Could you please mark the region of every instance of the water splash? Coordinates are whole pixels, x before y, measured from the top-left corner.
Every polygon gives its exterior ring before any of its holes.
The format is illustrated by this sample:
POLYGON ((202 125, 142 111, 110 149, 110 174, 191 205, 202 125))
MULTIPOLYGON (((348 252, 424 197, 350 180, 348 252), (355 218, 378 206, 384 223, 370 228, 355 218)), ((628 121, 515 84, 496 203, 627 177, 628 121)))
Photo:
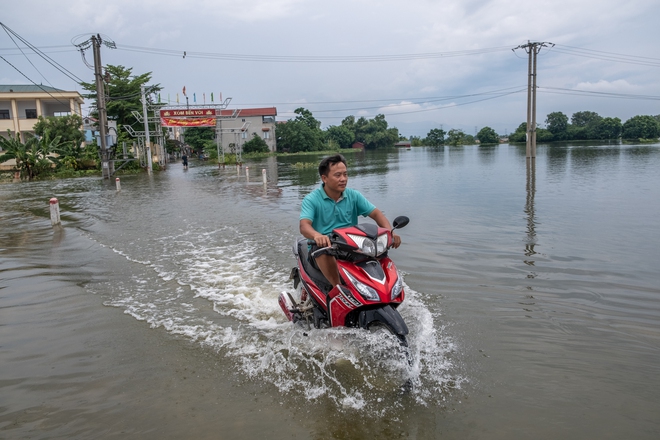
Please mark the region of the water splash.
POLYGON ((129 315, 218 351, 232 361, 244 376, 272 384, 283 394, 303 397, 309 401, 330 401, 338 408, 381 414, 396 411, 403 402, 399 397, 405 384, 413 384, 406 394, 419 404, 426 405, 441 402, 462 381, 454 375, 450 354, 455 350, 452 341, 437 324, 439 315, 425 304, 422 295, 406 285, 406 301, 399 309, 410 328, 408 358, 395 337, 388 334, 367 332, 360 329, 339 328, 319 330, 306 330, 287 321, 276 302, 279 292, 293 288, 288 279, 290 268, 272 258, 268 250, 292 240, 286 238, 274 238, 264 241, 233 227, 224 227, 213 231, 185 231, 158 239, 159 252, 151 252, 148 258, 131 248, 111 249, 130 263, 132 276, 114 284, 107 305, 122 308, 129 315), (210 303, 214 314, 203 313, 203 306, 210 303))

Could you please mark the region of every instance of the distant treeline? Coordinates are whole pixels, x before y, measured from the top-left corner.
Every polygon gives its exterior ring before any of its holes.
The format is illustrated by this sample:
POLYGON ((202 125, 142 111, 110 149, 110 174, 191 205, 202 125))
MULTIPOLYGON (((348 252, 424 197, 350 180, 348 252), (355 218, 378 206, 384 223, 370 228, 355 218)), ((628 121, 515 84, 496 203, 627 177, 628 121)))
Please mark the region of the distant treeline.
MULTIPOLYGON (((356 142, 362 143, 366 149, 375 149, 389 147, 402 140, 407 140, 414 146, 467 145, 478 143, 482 144, 497 144, 507 137, 498 133, 490 127, 484 127, 474 136, 457 129, 444 130, 435 128, 430 130, 425 137, 413 136, 407 138, 400 135, 397 128, 389 127, 384 115, 380 114, 372 119, 361 117, 348 116, 337 126, 331 126, 324 130, 320 128, 320 124, 308 109, 300 108, 295 111, 297 117, 277 125, 276 130, 278 151, 298 152, 303 151, 319 151, 331 148, 349 148, 356 142)), ((592 111, 581 111, 573 114, 570 119, 561 112, 550 113, 545 120, 545 128, 538 127, 536 131, 537 142, 544 142, 578 140, 657 140, 660 136, 660 115, 652 116, 635 116, 622 123, 619 118, 603 117, 592 111)), ((508 142, 526 142, 527 123, 522 123, 508 138, 508 142)))
MULTIPOLYGON (((573 114, 570 119, 562 112, 555 112, 548 114, 545 123, 547 128, 537 128, 536 133, 537 142, 545 142, 575 140, 614 140, 618 139, 631 140, 645 139, 650 140, 657 140, 660 136, 660 115, 652 116, 637 115, 629 119, 623 124, 619 118, 603 117, 592 111, 581 111, 573 114)), ((523 122, 508 138, 509 142, 526 142, 527 124, 523 122)))
MULTIPOLYGON (((561 112, 554 112, 549 114, 545 121, 546 128, 537 127, 536 134, 537 142, 569 141, 584 140, 648 140, 657 141, 660 136, 660 115, 652 116, 635 116, 629 119, 623 124, 619 118, 603 117, 594 112, 588 111, 582 111, 573 114, 570 119, 561 112)), ((484 127, 474 136, 466 134, 460 130, 453 129, 448 132, 438 129, 433 129, 428 133, 426 138, 410 136, 411 146, 460 145, 467 145, 476 143, 485 144, 495 144, 503 140, 514 143, 519 142, 526 142, 527 128, 527 123, 523 122, 514 132, 507 136, 497 134, 491 127, 484 127)))
MULTIPOLYGON (((295 109, 296 117, 276 124, 275 133, 278 152, 304 152, 351 148, 358 141, 365 149, 380 149, 394 146, 398 141, 407 140, 412 146, 469 145, 478 143, 482 145, 495 144, 506 141, 514 143, 526 141, 526 123, 522 123, 516 130, 507 137, 498 133, 490 127, 483 127, 475 136, 467 134, 458 129, 451 129, 447 132, 437 128, 431 129, 425 137, 412 136, 408 138, 401 136, 397 128, 389 126, 384 115, 380 114, 371 119, 363 117, 357 118, 351 115, 343 119, 340 125, 330 126, 326 130, 321 129, 321 123, 313 116, 312 112, 304 108, 295 109)), ((545 120, 545 128, 537 128, 536 133, 537 142, 546 142, 576 140, 614 140, 618 139, 635 140, 643 139, 656 141, 660 136, 660 116, 635 116, 623 123, 619 118, 603 117, 592 111, 582 111, 573 114, 570 119, 561 112, 550 113, 545 120)), ((196 148, 203 148, 213 155, 216 148, 213 138, 215 133, 212 128, 206 129, 209 133, 202 133, 205 129, 187 129, 186 142, 196 148), (198 130, 201 136, 196 136, 198 130)), ((267 151, 267 146, 258 144, 261 140, 258 136, 242 145, 244 153, 267 151)))

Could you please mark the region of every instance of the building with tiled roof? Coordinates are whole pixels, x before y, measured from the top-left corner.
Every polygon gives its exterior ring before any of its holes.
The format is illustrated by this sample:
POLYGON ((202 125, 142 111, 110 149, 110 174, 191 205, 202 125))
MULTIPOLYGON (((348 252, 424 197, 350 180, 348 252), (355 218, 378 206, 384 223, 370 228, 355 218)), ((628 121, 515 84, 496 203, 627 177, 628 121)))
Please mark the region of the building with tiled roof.
POLYGON ((0 85, 0 135, 6 136, 8 130, 13 133, 21 133, 21 139, 25 142, 25 133, 32 132, 39 116, 64 116, 76 113, 82 117, 82 110, 83 98, 78 91, 66 91, 43 85, 0 85))
POLYGON ((216 127, 220 134, 220 141, 224 151, 232 151, 231 145, 241 145, 253 138, 256 135, 261 137, 267 144, 271 152, 276 151, 275 128, 275 118, 277 115, 277 111, 275 107, 269 107, 265 108, 231 109, 219 110, 216 115, 217 119, 217 123, 216 127))

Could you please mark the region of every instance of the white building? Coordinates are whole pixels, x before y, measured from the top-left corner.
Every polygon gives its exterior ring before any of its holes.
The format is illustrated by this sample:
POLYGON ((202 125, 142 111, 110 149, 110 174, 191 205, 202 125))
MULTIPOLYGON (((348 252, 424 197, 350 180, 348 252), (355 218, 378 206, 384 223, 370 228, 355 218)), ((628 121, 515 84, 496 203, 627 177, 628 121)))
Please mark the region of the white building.
POLYGON ((78 91, 66 91, 43 85, 0 85, 0 135, 6 136, 7 130, 13 133, 20 133, 21 141, 25 141, 25 133, 32 132, 39 116, 65 116, 73 114, 77 114, 82 117, 82 110, 83 98, 78 91))
POLYGON ((231 144, 237 145, 241 145, 250 140, 256 135, 262 138, 268 146, 271 152, 276 152, 275 125, 275 119, 277 112, 276 107, 239 109, 234 110, 226 109, 217 111, 217 123, 216 127, 219 133, 223 151, 231 151, 231 144))

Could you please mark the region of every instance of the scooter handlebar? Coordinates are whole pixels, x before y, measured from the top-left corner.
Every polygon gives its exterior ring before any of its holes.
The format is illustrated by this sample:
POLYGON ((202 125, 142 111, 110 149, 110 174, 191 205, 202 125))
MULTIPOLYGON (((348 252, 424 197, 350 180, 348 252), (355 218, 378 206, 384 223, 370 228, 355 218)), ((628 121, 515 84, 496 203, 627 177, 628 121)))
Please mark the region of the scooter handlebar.
POLYGON ((328 254, 338 249, 336 244, 332 244, 331 246, 320 248, 310 254, 314 258, 315 258, 319 255, 326 254, 328 254))

